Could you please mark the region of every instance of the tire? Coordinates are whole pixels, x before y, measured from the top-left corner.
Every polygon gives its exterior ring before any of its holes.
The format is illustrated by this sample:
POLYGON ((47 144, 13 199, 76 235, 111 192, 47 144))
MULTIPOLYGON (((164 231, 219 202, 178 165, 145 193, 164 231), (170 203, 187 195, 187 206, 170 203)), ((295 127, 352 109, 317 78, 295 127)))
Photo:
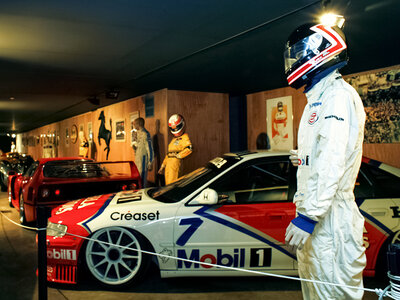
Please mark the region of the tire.
POLYGON ((27 224, 25 213, 24 204, 24 200, 22 191, 20 191, 19 196, 19 213, 20 217, 19 220, 20 220, 20 224, 25 225, 27 224))
POLYGON ((399 244, 400 242, 400 231, 396 231, 395 234, 388 238, 382 245, 379 252, 375 268, 376 272, 375 273, 375 277, 378 278, 383 278, 381 277, 387 278, 388 266, 387 260, 387 256, 388 248, 389 244, 399 244))
POLYGON ((145 243, 143 238, 137 233, 122 227, 107 227, 97 231, 92 235, 91 239, 102 241, 113 245, 104 244, 91 240, 88 241, 84 250, 85 260, 86 266, 90 274, 99 282, 103 285, 109 288, 118 288, 125 287, 142 278, 148 267, 150 259, 148 255, 138 251, 117 247, 118 246, 123 246, 139 250, 145 250, 145 243))
POLYGON ((10 207, 13 208, 14 206, 11 200, 11 194, 9 194, 8 197, 8 202, 10 207))
POLYGON ((0 175, 0 188, 2 192, 8 191, 7 190, 7 186, 4 182, 4 175, 0 175))

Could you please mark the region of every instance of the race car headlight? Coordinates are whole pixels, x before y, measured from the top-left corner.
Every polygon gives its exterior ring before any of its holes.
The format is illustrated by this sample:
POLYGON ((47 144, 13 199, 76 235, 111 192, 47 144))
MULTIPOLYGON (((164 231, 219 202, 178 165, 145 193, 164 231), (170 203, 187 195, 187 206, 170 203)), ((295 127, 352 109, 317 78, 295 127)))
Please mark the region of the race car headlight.
POLYGON ((66 234, 67 230, 68 227, 65 225, 48 222, 47 229, 47 236, 59 237, 63 237, 66 234))

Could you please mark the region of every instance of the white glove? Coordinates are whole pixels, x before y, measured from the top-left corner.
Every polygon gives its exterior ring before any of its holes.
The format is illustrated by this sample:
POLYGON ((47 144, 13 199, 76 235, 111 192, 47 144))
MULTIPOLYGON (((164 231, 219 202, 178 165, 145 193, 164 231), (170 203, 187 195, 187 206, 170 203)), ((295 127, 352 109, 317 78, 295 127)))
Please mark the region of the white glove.
POLYGON ((293 166, 297 167, 299 165, 298 152, 297 150, 290 150, 290 154, 289 158, 291 161, 293 165, 293 166))
POLYGON ((297 249, 301 250, 309 237, 310 237, 311 234, 299 228, 291 222, 287 228, 286 231, 285 238, 285 242, 288 246, 291 251, 293 252, 297 249))

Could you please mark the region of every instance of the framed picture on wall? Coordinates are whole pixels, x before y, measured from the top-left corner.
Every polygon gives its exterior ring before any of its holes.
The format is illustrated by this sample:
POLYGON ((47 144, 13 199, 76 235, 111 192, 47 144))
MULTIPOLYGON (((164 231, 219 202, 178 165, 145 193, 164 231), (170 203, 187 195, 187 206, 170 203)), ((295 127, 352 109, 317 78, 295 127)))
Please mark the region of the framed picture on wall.
POLYGON ((272 151, 273 150, 289 150, 293 149, 293 124, 292 101, 292 96, 285 96, 287 97, 282 97, 270 99, 266 99, 267 117, 267 134, 269 138, 272 151))
POLYGON ((74 123, 74 125, 72 125, 71 130, 71 142, 75 144, 77 140, 78 136, 78 132, 77 127, 74 123))
POLYGON ((65 135, 65 142, 66 146, 69 146, 69 130, 70 129, 66 128, 65 135))
POLYGON ((134 125, 134 120, 138 118, 139 118, 139 111, 135 111, 135 112, 130 113, 130 138, 131 138, 130 142, 133 147, 136 142, 137 138, 136 131, 134 125))
POLYGON ((88 122, 87 126, 88 132, 87 131, 88 136, 88 140, 91 142, 93 139, 92 124, 92 122, 88 122))
POLYGON ((122 142, 125 142, 125 135, 126 137, 125 128, 125 119, 118 119, 120 120, 116 120, 115 127, 116 133, 115 131, 116 141, 122 142))
POLYGON ((361 74, 350 76, 346 78, 347 82, 353 86, 360 96, 363 102, 366 115, 366 119, 364 133, 364 143, 373 144, 396 143, 400 143, 400 118, 399 114, 400 102, 399 82, 400 74, 400 67, 393 67, 386 70, 372 71, 361 74))

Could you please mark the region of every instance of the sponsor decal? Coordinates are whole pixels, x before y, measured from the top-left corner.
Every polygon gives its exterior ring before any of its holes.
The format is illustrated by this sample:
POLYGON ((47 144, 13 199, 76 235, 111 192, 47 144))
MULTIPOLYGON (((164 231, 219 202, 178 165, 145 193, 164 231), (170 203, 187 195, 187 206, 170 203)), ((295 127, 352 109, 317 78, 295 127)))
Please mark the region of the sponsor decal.
POLYGON ((318 121, 319 117, 318 117, 316 112, 312 112, 309 118, 308 123, 311 125, 313 125, 318 121))
POLYGON ((400 215, 399 206, 392 206, 391 205, 390 210, 391 208, 393 213, 392 218, 400 218, 400 215))
MULTIPOLYGON (((169 256, 172 256, 173 254, 172 250, 165 248, 158 254, 169 256)), ((162 262, 163 263, 167 263, 170 259, 171 258, 167 257, 159 256, 162 262)))
POLYGON ((201 267, 207 269, 214 268, 213 266, 205 265, 200 263, 208 263, 215 264, 223 266, 232 267, 239 267, 243 268, 245 261, 245 248, 239 249, 233 249, 233 254, 229 253, 223 253, 223 249, 217 249, 216 255, 208 253, 201 255, 199 249, 191 249, 189 256, 185 249, 177 249, 177 257, 183 259, 187 259, 200 262, 198 263, 190 262, 186 261, 178 260, 178 269, 186 268, 187 269, 192 268, 199 269, 201 265, 201 267))
POLYGON ((53 276, 54 268, 50 266, 47 266, 47 277, 51 277, 50 278, 53 276))
POLYGON ((326 116, 325 119, 329 119, 333 118, 339 121, 344 121, 344 119, 335 115, 328 115, 330 116, 326 116))
POLYGON ((180 226, 189 225, 189 226, 178 239, 176 243, 176 244, 180 246, 184 246, 186 243, 201 225, 204 221, 200 219, 202 218, 187 218, 185 219, 181 219, 179 223, 180 226))
POLYGON ((304 165, 308 166, 309 164, 309 155, 306 155, 305 158, 299 158, 298 161, 298 165, 300 166, 304 166, 304 165))
POLYGON ((76 254, 76 250, 63 249, 59 249, 59 250, 54 249, 52 250, 48 250, 47 253, 47 258, 50 259, 70 260, 75 260, 77 259, 76 254))
POLYGON ((315 102, 311 104, 310 103, 309 108, 311 108, 316 107, 322 105, 322 102, 315 102))
POLYGON ((102 196, 93 196, 95 197, 90 197, 82 201, 77 208, 78 209, 85 208, 83 207, 89 206, 95 204, 95 201, 99 199, 102 196))
MULTIPOLYGON (((192 249, 189 255, 185 249, 178 249, 177 254, 178 258, 198 261, 199 263, 178 260, 178 269, 188 269, 192 268, 197 269, 202 268, 207 269, 216 268, 202 263, 209 263, 228 267, 243 268, 245 267, 246 250, 243 248, 237 248, 232 251, 234 252, 226 253, 221 249, 217 249, 216 255, 211 253, 201 254, 199 249, 192 249)), ((272 259, 272 248, 252 248, 250 251, 250 268, 265 267, 270 267, 272 259)))
POLYGON ((120 220, 125 220, 130 221, 128 220, 143 221, 148 220, 152 221, 155 220, 159 220, 160 213, 158 210, 155 212, 146 213, 148 212, 143 212, 131 213, 129 210, 127 213, 115 212, 111 213, 110 218, 115 221, 120 220))
POLYGON ((254 248, 250 249, 250 267, 269 267, 271 266, 272 254, 272 249, 270 248, 254 248))
POLYGON ((76 201, 67 202, 67 203, 62 205, 56 212, 55 215, 58 215, 63 213, 69 211, 73 210, 74 205, 80 200, 76 200, 76 201))
POLYGON ((210 163, 217 167, 217 168, 221 168, 227 161, 224 159, 220 157, 217 157, 210 161, 210 163))

